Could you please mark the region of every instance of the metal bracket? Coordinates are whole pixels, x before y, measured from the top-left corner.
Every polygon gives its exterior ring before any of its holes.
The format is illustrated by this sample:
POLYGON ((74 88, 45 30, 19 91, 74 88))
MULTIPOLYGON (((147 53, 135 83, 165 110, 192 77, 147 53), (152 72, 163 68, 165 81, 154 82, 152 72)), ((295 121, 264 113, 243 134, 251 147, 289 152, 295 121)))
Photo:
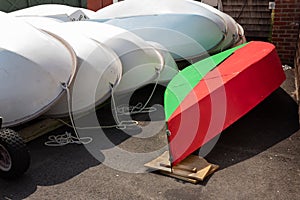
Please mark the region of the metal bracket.
POLYGON ((269 4, 269 8, 270 10, 274 10, 276 5, 275 2, 271 2, 270 0, 269 4))
POLYGON ((171 132, 168 130, 166 130, 166 133, 169 138, 171 136, 171 132))
MULTIPOLYGON (((169 158, 170 163, 172 163, 174 160, 172 155, 170 153, 169 158)), ((172 165, 171 166, 172 168, 172 165)))

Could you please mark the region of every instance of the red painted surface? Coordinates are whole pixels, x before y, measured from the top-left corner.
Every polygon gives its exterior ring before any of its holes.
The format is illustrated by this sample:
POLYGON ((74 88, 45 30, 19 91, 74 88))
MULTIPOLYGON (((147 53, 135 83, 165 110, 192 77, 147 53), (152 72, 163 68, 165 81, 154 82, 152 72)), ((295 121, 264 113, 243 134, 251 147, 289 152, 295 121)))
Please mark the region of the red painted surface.
POLYGON ((109 5, 113 4, 113 0, 102 0, 103 4, 102 3, 103 7, 105 7, 109 5))
POLYGON ((87 8, 91 10, 96 11, 100 9, 113 3, 113 0, 87 0, 87 8))
POLYGON ((193 152, 221 133, 225 129, 252 109, 280 86, 285 79, 285 77, 280 60, 273 45, 268 43, 260 42, 252 42, 238 50, 215 69, 207 74, 184 100, 170 118, 168 122, 168 128, 171 132, 171 136, 169 136, 170 150, 173 160, 172 164, 175 165, 181 161, 193 152))

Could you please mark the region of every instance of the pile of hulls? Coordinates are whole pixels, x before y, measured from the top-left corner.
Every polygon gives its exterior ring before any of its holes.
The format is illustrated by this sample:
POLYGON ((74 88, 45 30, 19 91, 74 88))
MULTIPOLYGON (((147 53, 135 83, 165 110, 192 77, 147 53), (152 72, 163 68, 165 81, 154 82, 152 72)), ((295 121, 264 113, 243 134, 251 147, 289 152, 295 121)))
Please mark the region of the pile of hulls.
POLYGON ((81 113, 93 108, 108 99, 112 93, 126 93, 151 83, 167 83, 175 77, 179 71, 175 61, 200 59, 208 55, 220 52, 244 42, 243 28, 226 14, 209 6, 196 1, 186 0, 126 0, 112 5, 95 12, 86 9, 54 4, 37 6, 9 13, 0 13, 1 30, 0 35, 0 93, 0 115, 4 118, 3 127, 18 125, 43 115, 54 117, 64 117, 69 115, 69 111, 81 113))
MULTIPOLYGON (((165 92, 164 105, 167 128, 171 166, 179 163, 196 150, 210 142, 210 149, 214 146, 211 142, 216 142, 221 132, 252 109, 274 91, 286 79, 274 45, 263 42, 255 42, 245 43, 243 28, 229 16, 207 5, 192 0, 125 0, 95 12, 84 9, 60 5, 42 5, 8 13, 0 13, 0 23, 2 27, 0 42, 0 114, 4 119, 3 126, 13 126, 21 124, 42 115, 59 118, 68 116, 72 113, 84 113, 106 101, 112 94, 125 94, 151 83, 168 85, 165 92), (180 71, 176 63, 185 60, 194 63, 180 71)), ((203 156, 211 150, 208 148, 202 148, 203 156)))

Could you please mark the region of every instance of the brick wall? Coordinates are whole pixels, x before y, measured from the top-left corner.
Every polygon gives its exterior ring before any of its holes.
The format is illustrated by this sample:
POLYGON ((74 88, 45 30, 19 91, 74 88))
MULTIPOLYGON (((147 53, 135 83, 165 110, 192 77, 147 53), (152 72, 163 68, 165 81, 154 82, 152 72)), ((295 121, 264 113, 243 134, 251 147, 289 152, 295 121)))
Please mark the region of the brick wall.
POLYGON ((113 3, 113 0, 87 0, 87 7, 88 9, 96 11, 100 9, 101 8, 105 7, 113 3))
MULTIPOLYGON (((300 93, 300 32, 299 34, 298 41, 297 45, 295 58, 294 62, 296 77, 296 87, 297 93, 296 91, 298 103, 300 105, 300 95, 299 97, 300 93)), ((300 107, 299 108, 299 115, 300 113, 300 107)))
POLYGON ((279 55, 283 64, 287 64, 291 66, 295 65, 294 64, 294 60, 299 33, 300 13, 300 0, 275 0, 276 5, 273 29, 272 38, 273 43, 275 44, 279 55))

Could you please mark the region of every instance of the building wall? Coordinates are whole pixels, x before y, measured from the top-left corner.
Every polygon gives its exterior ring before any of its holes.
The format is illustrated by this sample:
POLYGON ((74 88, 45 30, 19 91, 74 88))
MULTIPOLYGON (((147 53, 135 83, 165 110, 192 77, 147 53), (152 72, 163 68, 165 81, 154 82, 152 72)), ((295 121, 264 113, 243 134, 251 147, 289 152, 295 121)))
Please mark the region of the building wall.
POLYGON ((242 25, 245 31, 245 35, 248 40, 262 40, 266 41, 271 35, 271 11, 269 8, 269 0, 222 0, 223 7, 223 11, 233 17, 238 23, 242 25))
POLYGON ((94 11, 100 10, 99 9, 107 6, 113 3, 113 0, 87 0, 87 8, 94 11))
POLYGON ((279 55, 283 64, 287 64, 293 67, 294 61, 296 48, 299 35, 300 13, 300 0, 275 0, 276 5, 272 37, 272 40, 276 47, 279 55))
POLYGON ((236 21, 242 25, 245 31, 245 34, 248 40, 265 40, 272 41, 275 45, 277 49, 279 55, 283 64, 294 65, 294 60, 296 48, 296 44, 299 32, 300 16, 300 0, 222 0, 223 7, 223 11, 233 17, 236 21), (269 9, 269 2, 275 2, 276 6, 273 12, 274 16, 272 21, 272 10, 269 9))
MULTIPOLYGON (((298 41, 296 47, 297 45, 296 50, 296 52, 294 62, 295 69, 296 75, 296 82, 297 98, 299 106, 300 104, 300 95, 299 97, 300 93, 300 32, 298 36, 298 41)), ((300 113, 300 106, 299 108, 299 115, 300 113)))

